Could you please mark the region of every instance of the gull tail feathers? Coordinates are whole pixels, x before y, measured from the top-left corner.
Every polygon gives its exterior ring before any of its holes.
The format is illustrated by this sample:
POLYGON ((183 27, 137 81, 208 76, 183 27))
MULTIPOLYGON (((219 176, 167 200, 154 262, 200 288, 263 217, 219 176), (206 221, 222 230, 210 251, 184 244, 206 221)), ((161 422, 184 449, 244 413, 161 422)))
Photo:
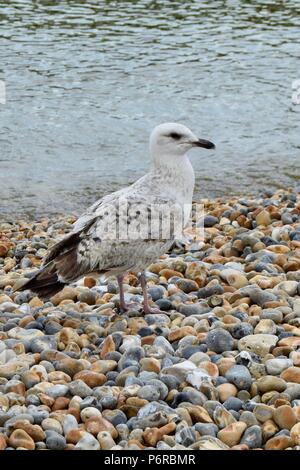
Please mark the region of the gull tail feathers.
POLYGON ((17 290, 26 290, 28 289, 35 293, 42 299, 47 299, 58 292, 63 289, 66 284, 60 280, 57 272, 56 267, 54 262, 50 262, 39 270, 37 273, 20 287, 17 288, 17 290))

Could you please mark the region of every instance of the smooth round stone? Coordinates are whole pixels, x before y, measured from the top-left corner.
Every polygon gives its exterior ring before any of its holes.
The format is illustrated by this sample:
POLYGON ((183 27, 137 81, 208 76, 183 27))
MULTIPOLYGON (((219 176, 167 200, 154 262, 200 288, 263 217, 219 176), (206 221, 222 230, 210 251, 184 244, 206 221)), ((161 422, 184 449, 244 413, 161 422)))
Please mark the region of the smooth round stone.
POLYGON ((11 434, 8 441, 10 446, 16 449, 19 448, 23 448, 29 450, 34 450, 35 448, 35 444, 33 439, 29 436, 27 432, 22 429, 15 429, 11 434))
POLYGON ((212 423, 196 423, 194 426, 195 431, 199 432, 201 436, 211 436, 216 437, 218 430, 218 426, 212 423))
POLYGON ((208 349, 217 353, 222 353, 225 351, 231 351, 233 348, 234 343, 233 339, 230 334, 230 333, 225 330, 219 328, 215 328, 217 329, 212 330, 208 333, 206 338, 206 342, 208 349))
POLYGON ((46 335, 54 335, 60 331, 62 329, 62 325, 55 321, 50 320, 46 323, 44 331, 46 335))
POLYGON ((174 282, 180 290, 184 291, 183 292, 188 294, 192 292, 198 291, 199 287, 197 283, 194 281, 190 279, 184 279, 180 278, 174 282))
POLYGON ((233 327, 230 328, 230 332, 233 338, 238 339, 240 339, 246 336, 254 334, 253 333, 253 328, 250 324, 243 322, 235 324, 233 327))
POLYGON ((241 413, 240 420, 246 423, 247 425, 247 427, 252 427, 250 426, 258 425, 258 422, 255 416, 252 412, 248 411, 244 411, 241 413))
POLYGON ((151 297, 154 302, 158 301, 156 300, 162 299, 166 291, 162 286, 154 286, 156 287, 152 287, 148 288, 148 293, 151 297))
POLYGON ((46 437, 46 445, 48 449, 53 450, 64 450, 66 446, 66 441, 65 437, 61 435, 54 431, 50 431, 52 432, 46 437))
POLYGON ((206 352, 207 348, 207 346, 203 344, 199 345, 193 346, 188 346, 181 350, 181 357, 188 359, 194 354, 198 352, 206 352))
POLYGON ((235 411, 239 411, 242 409, 243 405, 243 401, 235 397, 229 397, 223 404, 223 405, 227 410, 231 411, 231 410, 235 411))
POLYGON ((27 395, 25 399, 25 403, 27 406, 32 405, 33 405, 37 406, 41 404, 39 397, 35 395, 27 395))
POLYGON ((261 394, 271 391, 283 392, 286 389, 287 385, 285 381, 285 380, 275 376, 267 375, 269 376, 262 377, 258 379, 257 384, 258 389, 261 394))
POLYGON ((252 378, 250 373, 246 366, 240 365, 235 365, 229 369, 226 373, 225 376, 227 380, 231 383, 232 383, 240 390, 248 390, 251 386, 252 382, 252 378))
POLYGON ((254 412, 254 415, 259 422, 262 423, 266 422, 268 420, 272 419, 273 415, 273 408, 265 404, 257 404, 254 409, 253 414, 254 412))
POLYGON ((163 400, 165 400, 168 394, 168 387, 161 381, 157 379, 152 379, 148 381, 147 381, 146 385, 156 388, 160 395, 160 399, 163 400))
POLYGON ((232 447, 235 445, 239 444, 241 437, 243 434, 246 428, 246 424, 242 422, 236 422, 230 424, 226 427, 218 432, 218 438, 223 442, 229 446, 232 447))
POLYGON ((112 409, 116 408, 118 402, 118 398, 114 396, 105 396, 100 399, 99 402, 103 409, 112 409))
POLYGON ((158 390, 153 386, 149 385, 145 385, 138 390, 137 395, 140 398, 144 399, 148 401, 156 401, 160 399, 160 391, 158 390))
POLYGON ((290 400, 300 399, 300 384, 292 384, 288 385, 284 392, 284 393, 290 397, 290 400))
POLYGON ((172 309, 172 302, 169 300, 165 298, 161 298, 156 301, 156 304, 160 310, 164 311, 168 311, 172 309))
POLYGON ((61 424, 56 420, 52 418, 47 418, 42 421, 41 425, 44 431, 53 431, 59 434, 63 434, 63 430, 61 424))
POLYGON ((162 375, 161 374, 160 379, 168 388, 170 390, 178 389, 179 386, 181 382, 180 381, 177 377, 170 375, 162 375))
POLYGON ((190 427, 186 427, 177 432, 176 431, 175 440, 176 442, 186 447, 190 446, 192 444, 196 441, 196 433, 194 429, 190 427))
POLYGON ((94 305, 96 301, 96 293, 92 290, 88 289, 84 289, 78 296, 78 300, 81 302, 86 303, 89 305, 94 305))
MULTIPOLYGON (((108 352, 105 357, 107 361, 108 360, 112 360, 116 362, 117 362, 121 359, 122 355, 119 351, 111 351, 113 352, 108 352)), ((113 372, 115 371, 110 371, 113 372)))
POLYGON ((293 364, 292 360, 285 358, 276 358, 274 359, 270 359, 265 362, 265 364, 266 370, 269 375, 280 375, 283 371, 289 367, 291 367, 293 364))
POLYGON ((75 446, 74 450, 100 450, 100 444, 96 438, 91 434, 90 433, 86 433, 78 442, 75 446))
POLYGON ((138 330, 138 334, 140 337, 144 337, 149 336, 153 334, 153 329, 149 327, 143 327, 138 330))
POLYGON ((61 384, 57 384, 52 387, 48 388, 46 394, 51 397, 53 398, 57 398, 61 396, 66 396, 69 390, 69 387, 66 385, 61 384))
POLYGON ((82 397, 80 398, 85 398, 93 395, 93 390, 82 380, 79 379, 69 383, 69 390, 74 397, 76 395, 82 397))
POLYGON ((240 443, 248 445, 249 449, 252 449, 261 448, 262 444, 262 432, 260 426, 256 425, 247 428, 244 433, 241 439, 240 443))
POLYGON ((281 429, 286 429, 290 430, 297 422, 298 420, 296 415, 294 411, 290 406, 286 405, 282 405, 275 409, 273 414, 273 418, 275 422, 280 428, 281 429))
POLYGON ((87 407, 83 409, 80 414, 82 421, 84 422, 91 417, 100 416, 101 416, 101 412, 96 408, 94 407, 87 407))
POLYGON ((283 318, 283 314, 280 310, 272 309, 264 309, 261 314, 260 317, 262 319, 269 319, 273 321, 274 323, 278 324, 282 323, 283 318))
POLYGON ((78 423, 76 419, 72 414, 69 414, 64 416, 62 423, 64 435, 67 435, 69 431, 73 430, 78 428, 78 423))
POLYGON ((205 215, 203 223, 204 223, 204 227, 212 227, 217 224, 218 224, 219 221, 217 217, 210 215, 205 215))
POLYGON ((43 421, 49 417, 49 413, 47 410, 39 409, 35 409, 30 412, 32 417, 34 420, 34 424, 36 424, 40 425, 43 421))

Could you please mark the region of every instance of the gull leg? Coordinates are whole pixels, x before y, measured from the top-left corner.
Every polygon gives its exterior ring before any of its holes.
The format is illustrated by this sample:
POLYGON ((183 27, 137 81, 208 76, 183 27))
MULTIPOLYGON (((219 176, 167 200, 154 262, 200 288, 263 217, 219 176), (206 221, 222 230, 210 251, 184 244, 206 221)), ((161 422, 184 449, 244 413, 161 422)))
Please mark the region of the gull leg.
POLYGON ((123 280, 124 276, 122 275, 118 275, 117 278, 119 289, 119 299, 120 297, 119 303, 121 312, 126 312, 131 309, 138 310, 139 310, 139 308, 137 304, 133 303, 127 304, 125 301, 124 291, 123 280))
POLYGON ((145 314, 149 314, 166 313, 156 308, 151 308, 149 305, 148 297, 147 292, 147 286, 145 274, 146 273, 142 272, 139 279, 140 279, 140 281, 142 289, 144 301, 144 305, 143 310, 145 314))
POLYGON ((117 278, 119 289, 119 294, 120 300, 119 302, 120 306, 120 310, 123 312, 127 311, 128 308, 125 302, 124 293, 123 279, 123 275, 118 275, 117 278))

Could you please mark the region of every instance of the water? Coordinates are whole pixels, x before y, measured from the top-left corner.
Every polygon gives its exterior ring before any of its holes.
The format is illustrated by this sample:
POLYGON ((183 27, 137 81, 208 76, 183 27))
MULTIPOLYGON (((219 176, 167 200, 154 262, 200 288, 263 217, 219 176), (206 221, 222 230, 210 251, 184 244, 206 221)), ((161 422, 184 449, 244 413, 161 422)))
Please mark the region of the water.
POLYGON ((149 168, 148 134, 156 124, 170 120, 184 123, 200 136, 215 141, 217 148, 216 152, 192 151, 191 158, 197 174, 196 197, 210 197, 234 194, 253 194, 268 188, 299 185, 300 155, 299 123, 300 105, 292 103, 292 82, 300 77, 300 5, 298 0, 272 1, 150 1, 20 1, 0 2, 0 80, 5 80, 7 91, 6 105, 0 104, 0 213, 49 213, 59 211, 79 211, 98 197, 132 182, 149 168))

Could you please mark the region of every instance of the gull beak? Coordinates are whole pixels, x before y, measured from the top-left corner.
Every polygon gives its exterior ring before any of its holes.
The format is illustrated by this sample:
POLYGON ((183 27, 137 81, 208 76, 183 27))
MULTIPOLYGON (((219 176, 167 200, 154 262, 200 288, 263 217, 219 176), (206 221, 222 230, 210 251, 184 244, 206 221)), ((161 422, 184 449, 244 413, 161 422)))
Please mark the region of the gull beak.
POLYGON ((200 147, 208 149, 214 149, 215 147, 215 145, 210 141, 203 139, 198 139, 198 140, 193 142, 193 145, 197 147, 200 147))

